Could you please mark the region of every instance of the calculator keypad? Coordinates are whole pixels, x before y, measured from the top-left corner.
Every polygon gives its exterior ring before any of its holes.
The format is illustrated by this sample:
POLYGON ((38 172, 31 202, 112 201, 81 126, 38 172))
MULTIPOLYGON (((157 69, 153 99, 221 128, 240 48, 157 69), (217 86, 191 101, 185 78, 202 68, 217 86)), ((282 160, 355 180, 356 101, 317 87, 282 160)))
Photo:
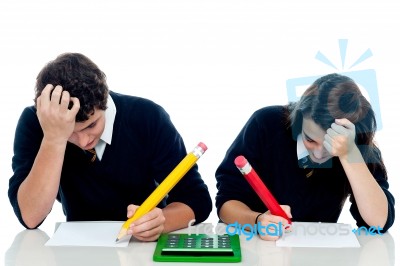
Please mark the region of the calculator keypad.
POLYGON ((167 239, 166 244, 164 249, 172 250, 176 248, 176 249, 199 250, 197 251, 203 250, 218 249, 231 250, 231 244, 230 239, 228 235, 189 235, 173 234, 169 234, 167 239))

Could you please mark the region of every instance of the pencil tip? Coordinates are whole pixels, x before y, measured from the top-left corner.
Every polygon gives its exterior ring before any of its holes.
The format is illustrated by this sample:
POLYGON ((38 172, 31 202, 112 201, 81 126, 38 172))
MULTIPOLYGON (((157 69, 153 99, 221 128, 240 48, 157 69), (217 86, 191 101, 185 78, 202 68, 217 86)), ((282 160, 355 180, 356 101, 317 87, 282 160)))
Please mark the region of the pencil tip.
POLYGON ((114 241, 117 242, 119 241, 119 238, 118 238, 114 241))

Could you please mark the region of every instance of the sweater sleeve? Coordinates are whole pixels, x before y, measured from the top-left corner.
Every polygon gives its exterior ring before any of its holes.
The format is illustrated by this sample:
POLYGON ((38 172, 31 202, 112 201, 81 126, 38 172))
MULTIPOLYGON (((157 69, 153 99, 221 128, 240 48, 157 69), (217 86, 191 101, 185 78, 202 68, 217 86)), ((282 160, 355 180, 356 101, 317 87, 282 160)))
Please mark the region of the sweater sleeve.
POLYGON ((247 122, 242 129, 227 151, 225 156, 222 162, 216 170, 216 178, 218 191, 216 197, 216 206, 218 215, 223 204, 230 200, 235 200, 240 201, 247 205, 251 210, 257 210, 265 207, 261 205, 257 205, 257 203, 261 202, 256 194, 237 168, 234 162, 235 158, 240 155, 245 156, 255 169, 259 169, 261 162, 265 159, 263 153, 263 147, 268 146, 266 139, 268 134, 260 120, 264 121, 262 117, 266 113, 270 113, 270 111, 266 112, 261 110, 254 113, 247 122))
MULTIPOLYGON (((162 107, 156 105, 153 111, 148 111, 146 115, 149 122, 149 133, 151 142, 147 145, 152 154, 151 167, 152 176, 159 185, 165 178, 180 162, 187 154, 187 151, 183 139, 173 124, 168 114, 162 107)), ((208 188, 204 182, 198 170, 198 166, 196 163, 175 186, 169 193, 166 202, 168 204, 174 202, 181 202, 189 206, 193 211, 195 215, 196 223, 201 223, 207 219, 212 209, 212 203, 208 188)))
POLYGON ((12 163, 13 175, 9 180, 9 185, 8 194, 10 202, 17 217, 20 222, 24 227, 28 228, 22 218, 17 198, 18 191, 21 184, 23 182, 30 172, 38 151, 40 147, 43 136, 42 130, 36 115, 36 110, 32 107, 25 108, 20 117, 16 128, 13 148, 14 152, 12 163))
MULTIPOLYGON (((395 201, 394 197, 389 190, 389 184, 386 177, 385 173, 379 165, 380 164, 375 164, 376 168, 372 167, 372 164, 368 164, 370 170, 375 179, 383 191, 387 198, 388 204, 388 215, 387 220, 385 225, 381 231, 382 233, 387 231, 393 224, 395 219, 395 211, 394 204, 395 206, 395 201)), ((350 198, 351 205, 350 207, 350 211, 352 215, 356 221, 357 226, 360 227, 364 226, 368 228, 369 226, 362 218, 358 208, 357 204, 353 195, 351 195, 350 198)), ((381 156, 380 152, 381 151, 377 150, 374 152, 378 153, 378 158, 382 157, 381 156)), ((373 226, 375 225, 370 225, 373 226)))

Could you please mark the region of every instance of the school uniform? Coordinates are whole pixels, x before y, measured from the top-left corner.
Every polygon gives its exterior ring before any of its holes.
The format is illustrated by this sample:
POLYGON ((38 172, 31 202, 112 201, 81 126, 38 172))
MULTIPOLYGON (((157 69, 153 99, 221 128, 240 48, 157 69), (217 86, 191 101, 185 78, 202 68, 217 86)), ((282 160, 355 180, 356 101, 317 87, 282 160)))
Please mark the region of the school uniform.
MULTIPOLYGON (((302 140, 297 136, 293 136, 292 131, 287 121, 287 110, 285 106, 269 106, 256 111, 247 122, 228 150, 216 173, 217 186, 216 205, 218 213, 225 202, 231 200, 241 201, 251 209, 260 213, 268 211, 266 207, 234 164, 235 158, 240 155, 245 156, 254 169, 281 205, 290 205, 293 221, 314 222, 337 222, 346 199, 350 196, 351 205, 350 211, 359 226, 367 226, 360 214, 355 201, 346 175, 337 156, 322 164, 313 163, 308 156, 302 140)), ((382 232, 386 231, 394 222, 394 196, 388 191, 389 185, 382 169, 368 164, 369 169, 388 199, 388 218, 382 232)))
MULTIPOLYGON (((122 221, 126 220, 127 208, 129 204, 141 205, 144 201, 186 155, 187 151, 181 136, 172 123, 169 116, 162 107, 147 99, 110 92, 108 102, 108 107, 105 112, 106 118, 105 129, 100 141, 96 146, 96 157, 91 163, 91 155, 75 145, 68 142, 66 149, 57 199, 62 205, 67 221, 90 221, 109 220, 122 221)), ((17 199, 18 188, 29 173, 39 149, 43 137, 43 133, 37 117, 35 107, 31 106, 24 110, 18 122, 15 136, 12 166, 14 173, 9 182, 9 198, 15 213, 22 225, 26 226, 22 219, 17 199)), ((208 189, 201 177, 196 164, 178 183, 162 201, 157 207, 162 208, 172 202, 181 202, 187 205, 194 211, 197 224, 207 219, 212 209, 212 204, 208 189)))

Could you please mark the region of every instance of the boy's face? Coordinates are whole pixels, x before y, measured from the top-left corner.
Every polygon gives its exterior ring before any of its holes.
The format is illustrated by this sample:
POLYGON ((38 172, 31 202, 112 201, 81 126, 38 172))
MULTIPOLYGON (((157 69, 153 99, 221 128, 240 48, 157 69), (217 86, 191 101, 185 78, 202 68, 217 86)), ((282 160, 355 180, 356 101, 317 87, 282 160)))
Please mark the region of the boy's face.
POLYGON ((76 122, 74 130, 68 141, 73 144, 85 150, 94 148, 99 141, 105 127, 105 111, 103 110, 95 109, 94 114, 89 117, 89 119, 83 122, 76 122))

